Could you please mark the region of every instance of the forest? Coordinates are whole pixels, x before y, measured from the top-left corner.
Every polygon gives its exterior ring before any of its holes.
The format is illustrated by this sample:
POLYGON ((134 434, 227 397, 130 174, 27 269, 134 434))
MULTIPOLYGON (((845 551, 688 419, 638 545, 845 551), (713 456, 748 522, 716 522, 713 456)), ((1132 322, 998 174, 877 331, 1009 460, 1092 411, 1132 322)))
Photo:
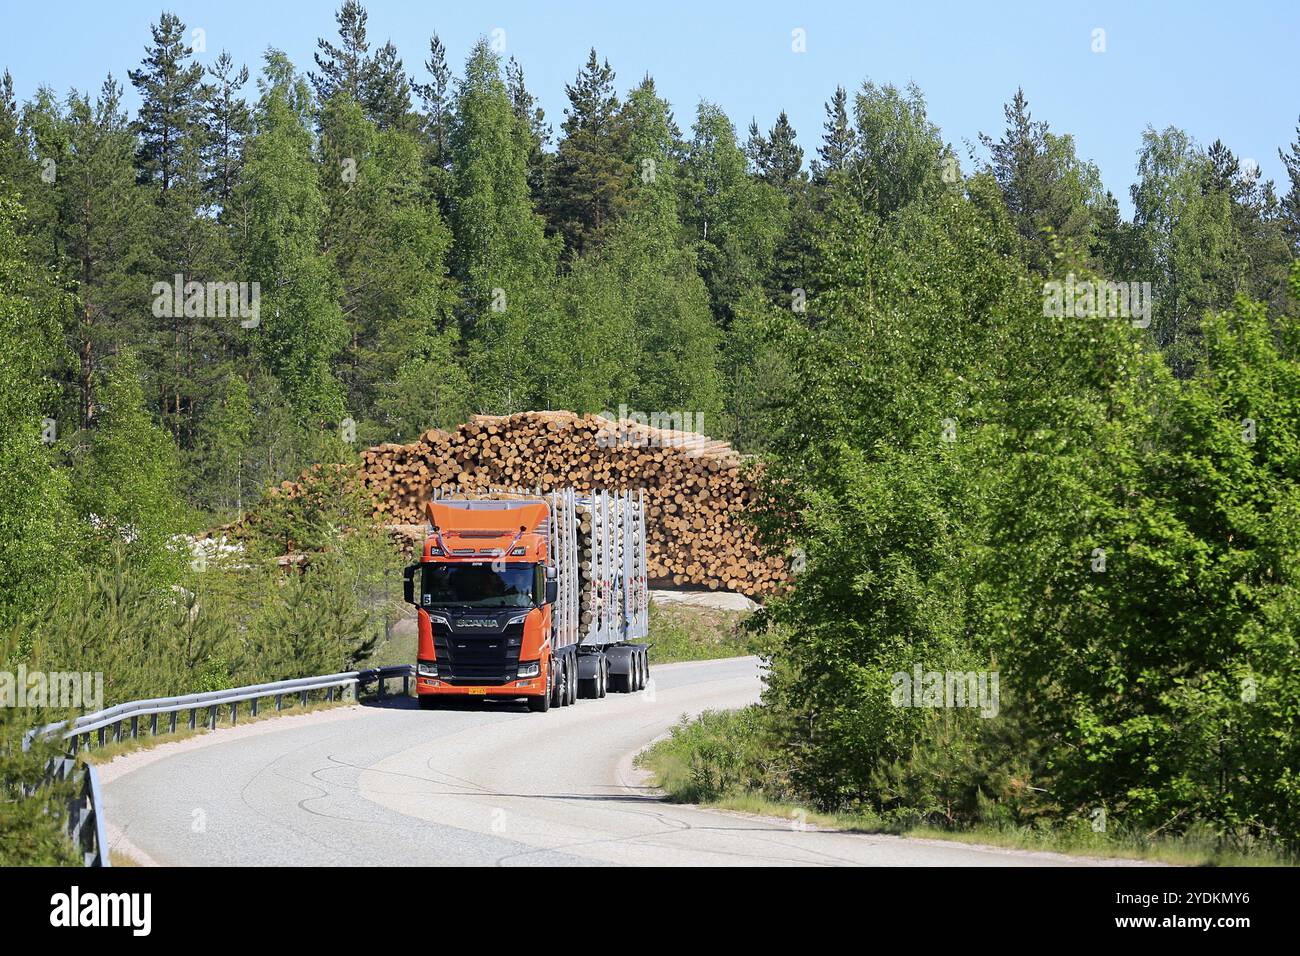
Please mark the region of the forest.
MULTIPOLYGON (((1068 134, 1031 112, 1031 90, 1008 90, 999 127, 957 148, 928 117, 924 92, 851 76, 828 94, 819 145, 806 156, 781 105, 743 127, 707 99, 680 116, 648 75, 629 82, 593 49, 573 77, 563 118, 543 115, 518 63, 483 38, 455 65, 435 32, 418 53, 370 41, 363 5, 346 0, 309 65, 269 47, 258 65, 193 55, 185 22, 163 12, 135 65, 93 91, 41 89, 20 104, 6 70, 0 96, 0 664, 104 670, 111 702, 337 669, 364 659, 380 624, 372 598, 397 561, 342 493, 302 536, 321 556, 286 589, 279 568, 199 579, 175 536, 239 519, 272 485, 380 442, 406 441, 481 413, 630 410, 686 412, 760 465, 768 496, 751 518, 773 552, 799 555, 794 585, 752 619, 753 642, 773 664, 763 702, 723 732, 726 787, 843 810, 944 824, 1091 825, 1101 814, 1136 833, 1206 831, 1237 846, 1300 849, 1300 138, 1278 147, 1288 180, 1274 184, 1223 142, 1201 143, 1156 117, 1135 146, 1130 218, 1068 134), (891 704, 892 676, 916 667, 1000 674, 999 715, 891 704)), ((0 833, 36 826, 28 812, 0 810, 0 833)), ((36 721, 6 709, 5 739, 36 721)), ((28 758, 4 751, 6 786, 28 758)), ((250 552, 274 558, 273 541, 249 541, 250 552)))

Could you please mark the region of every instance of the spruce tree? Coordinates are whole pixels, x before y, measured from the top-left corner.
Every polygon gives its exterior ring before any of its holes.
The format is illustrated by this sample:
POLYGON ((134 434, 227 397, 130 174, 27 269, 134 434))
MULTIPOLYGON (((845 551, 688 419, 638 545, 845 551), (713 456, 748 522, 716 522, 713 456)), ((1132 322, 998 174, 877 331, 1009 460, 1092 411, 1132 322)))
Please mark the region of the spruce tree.
POLYGON ((251 132, 251 111, 240 93, 250 76, 246 66, 235 69, 233 59, 224 50, 206 71, 212 82, 204 116, 205 136, 204 153, 206 170, 204 185, 212 201, 224 211, 230 201, 239 180, 243 144, 251 132))

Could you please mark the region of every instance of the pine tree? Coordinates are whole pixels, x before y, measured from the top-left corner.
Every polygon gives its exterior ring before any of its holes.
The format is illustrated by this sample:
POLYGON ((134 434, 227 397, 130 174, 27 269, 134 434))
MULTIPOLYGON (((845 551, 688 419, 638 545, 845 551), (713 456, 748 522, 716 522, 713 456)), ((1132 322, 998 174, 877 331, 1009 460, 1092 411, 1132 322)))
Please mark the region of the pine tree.
POLYGON ((317 40, 318 52, 313 56, 320 72, 309 75, 319 101, 325 102, 333 98, 339 90, 358 103, 363 103, 369 65, 369 47, 366 36, 366 23, 368 15, 358 0, 346 0, 335 14, 341 45, 337 47, 323 38, 317 40))
MULTIPOLYGON (((153 41, 140 68, 128 72, 142 102, 134 127, 140 139, 137 162, 140 181, 154 197, 154 208, 145 227, 151 240, 153 260, 148 269, 158 282, 182 275, 182 282, 235 281, 235 277, 225 273, 232 262, 226 236, 209 209, 212 197, 205 189, 204 155, 209 146, 204 122, 211 91, 203 82, 203 67, 190 61, 193 52, 185 42, 186 26, 174 14, 164 13, 151 29, 153 41)), ((156 317, 151 331, 141 342, 140 357, 157 392, 157 407, 178 445, 188 448, 194 433, 195 414, 220 372, 208 358, 223 351, 232 334, 228 322, 187 309, 156 317)))
POLYGON ((430 38, 430 58, 423 64, 430 77, 430 82, 426 84, 413 84, 412 89, 420 98, 424 108, 425 120, 425 134, 431 144, 434 164, 442 166, 446 163, 447 139, 451 118, 452 97, 450 87, 451 71, 447 65, 445 48, 436 32, 430 38))
POLYGON ((425 160, 427 191, 438 203, 445 218, 450 212, 451 171, 449 137, 452 118, 451 72, 446 62, 445 48, 436 33, 430 38, 430 58, 423 64, 430 77, 430 83, 411 85, 422 103, 424 117, 422 131, 426 143, 425 160))
POLYGON ((363 92, 363 104, 371 121, 381 130, 398 129, 407 130, 413 125, 411 111, 410 86, 400 58, 393 43, 389 41, 379 48, 368 65, 363 92))
POLYGON ((318 52, 313 56, 320 72, 309 74, 319 102, 325 103, 342 93, 363 107, 368 118, 381 129, 406 128, 410 125, 410 86, 394 44, 389 40, 371 56, 366 29, 368 14, 357 0, 346 0, 335 15, 341 44, 337 46, 322 38, 317 40, 318 52))
POLYGON ((185 44, 185 25, 176 15, 165 12, 151 29, 153 42, 148 48, 141 68, 129 71, 128 76, 142 99, 139 116, 134 128, 140 139, 137 159, 141 182, 153 185, 158 191, 160 202, 164 202, 173 186, 196 177, 205 96, 202 65, 187 62, 194 51, 185 44))
POLYGON ((94 405, 94 386, 103 356, 142 339, 142 330, 130 320, 143 311, 142 291, 152 284, 147 274, 154 261, 144 229, 154 213, 136 185, 132 161, 135 139, 121 106, 121 88, 110 76, 105 80, 96 103, 75 91, 69 96, 66 120, 67 149, 55 187, 60 198, 58 245, 67 274, 75 281, 76 306, 66 336, 77 357, 76 386, 79 424, 84 428, 89 424, 94 405))
POLYGON ((565 86, 569 104, 562 127, 564 134, 558 146, 547 205, 548 217, 552 225, 564 238, 565 246, 570 255, 577 256, 598 246, 614 223, 626 211, 634 171, 624 157, 627 153, 627 130, 620 113, 619 102, 614 86, 615 75, 608 62, 600 62, 593 47, 587 62, 573 83, 565 86))

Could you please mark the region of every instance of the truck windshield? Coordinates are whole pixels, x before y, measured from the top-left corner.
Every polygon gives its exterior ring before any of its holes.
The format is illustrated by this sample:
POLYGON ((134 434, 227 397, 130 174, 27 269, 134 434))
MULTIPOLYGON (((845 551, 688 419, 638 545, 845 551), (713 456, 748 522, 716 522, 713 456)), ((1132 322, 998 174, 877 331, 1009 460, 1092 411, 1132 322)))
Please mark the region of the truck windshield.
POLYGON ((424 607, 457 606, 492 608, 535 606, 534 597, 535 564, 527 563, 513 563, 504 565, 501 570, 494 570, 490 562, 466 564, 431 564, 424 567, 421 603, 424 607))

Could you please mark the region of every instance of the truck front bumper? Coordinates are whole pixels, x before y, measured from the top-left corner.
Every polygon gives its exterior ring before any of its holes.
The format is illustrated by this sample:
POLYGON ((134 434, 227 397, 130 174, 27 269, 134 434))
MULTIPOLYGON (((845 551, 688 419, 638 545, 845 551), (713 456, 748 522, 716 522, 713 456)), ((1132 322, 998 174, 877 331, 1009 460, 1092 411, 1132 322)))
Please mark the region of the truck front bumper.
POLYGON ((476 696, 511 698, 539 696, 547 692, 545 676, 540 676, 535 678, 521 679, 502 684, 484 685, 472 685, 450 684, 437 678, 427 677, 418 677, 416 689, 419 695, 476 696))

